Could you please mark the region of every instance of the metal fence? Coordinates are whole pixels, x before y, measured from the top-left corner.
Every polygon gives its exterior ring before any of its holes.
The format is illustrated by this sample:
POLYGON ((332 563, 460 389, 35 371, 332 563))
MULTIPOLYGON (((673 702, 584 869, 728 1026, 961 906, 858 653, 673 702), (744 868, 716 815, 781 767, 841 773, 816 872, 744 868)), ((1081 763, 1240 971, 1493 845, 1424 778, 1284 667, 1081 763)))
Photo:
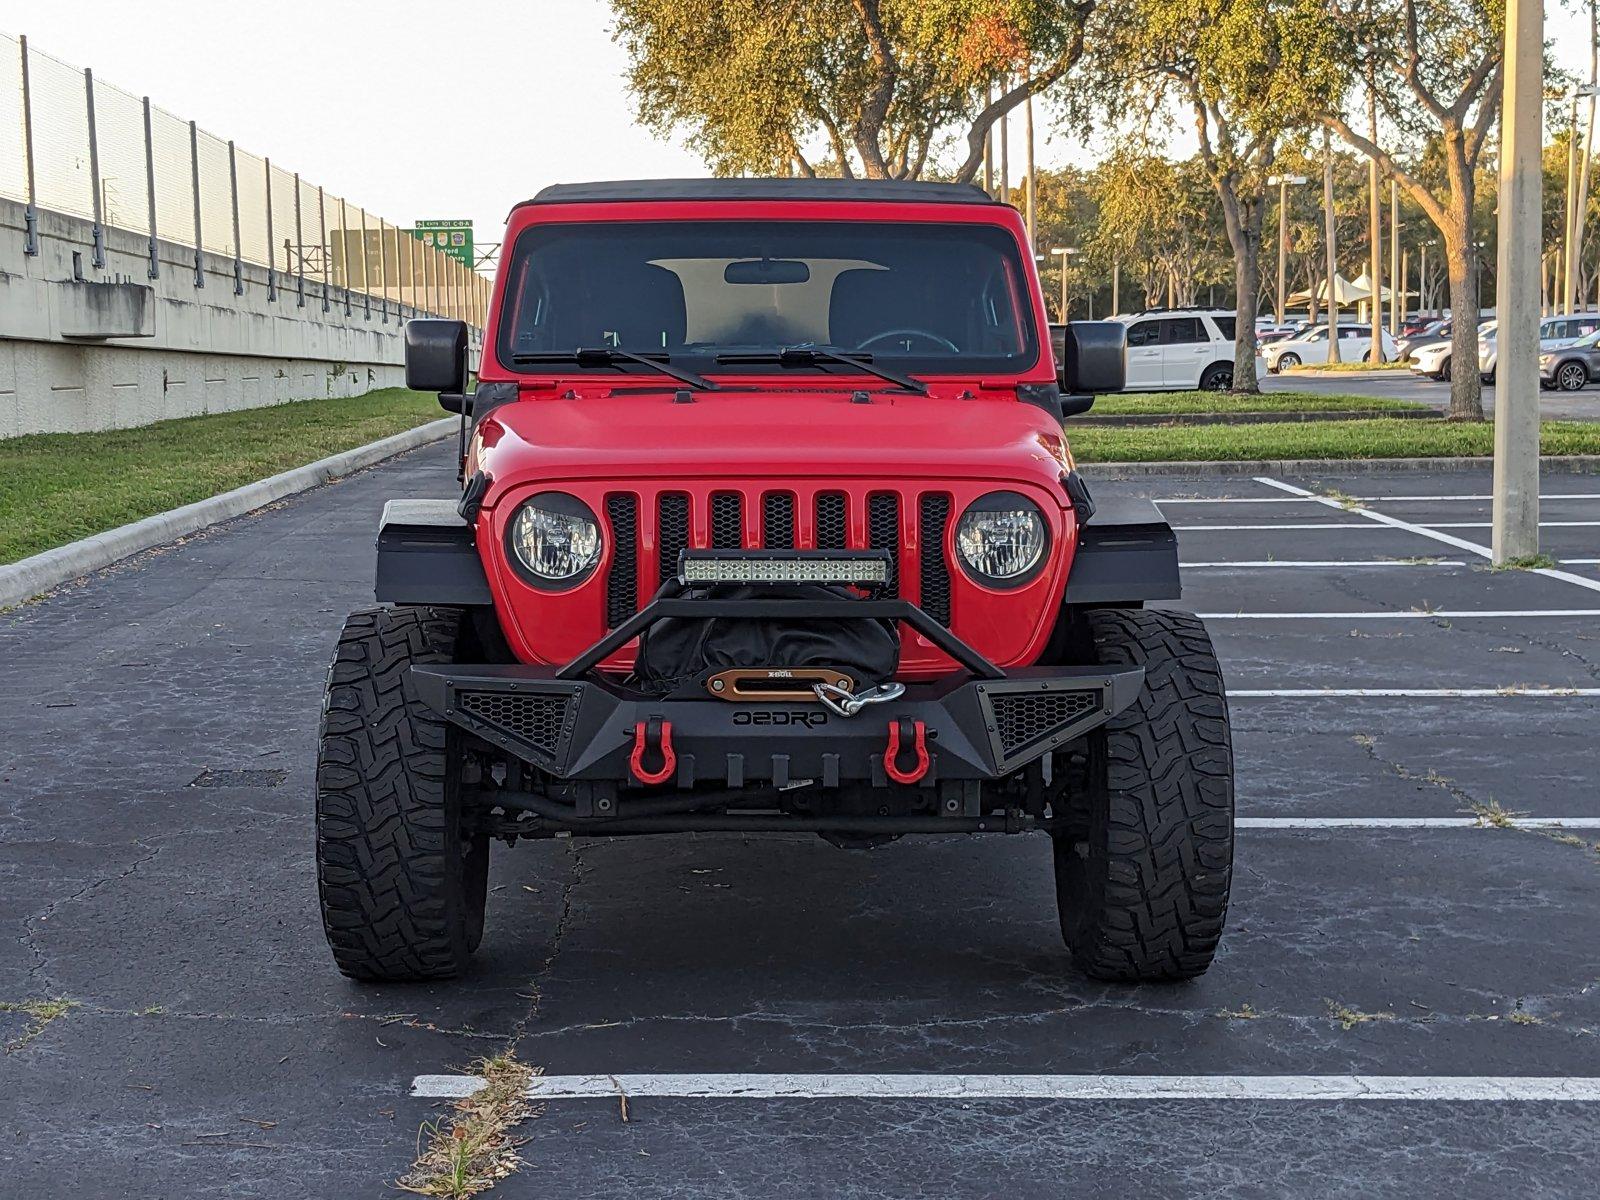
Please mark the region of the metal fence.
POLYGON ((92 221, 92 262, 105 266, 104 229, 110 226, 148 237, 150 278, 158 278, 162 267, 156 239, 195 249, 194 286, 206 286, 201 251, 233 260, 234 293, 244 294, 246 263, 266 269, 269 298, 327 310, 360 304, 387 317, 390 307, 484 323, 490 281, 408 231, 198 127, 93 76, 28 46, 27 39, 0 34, 0 194, 27 204, 27 253, 38 254, 36 212, 40 207, 92 221))

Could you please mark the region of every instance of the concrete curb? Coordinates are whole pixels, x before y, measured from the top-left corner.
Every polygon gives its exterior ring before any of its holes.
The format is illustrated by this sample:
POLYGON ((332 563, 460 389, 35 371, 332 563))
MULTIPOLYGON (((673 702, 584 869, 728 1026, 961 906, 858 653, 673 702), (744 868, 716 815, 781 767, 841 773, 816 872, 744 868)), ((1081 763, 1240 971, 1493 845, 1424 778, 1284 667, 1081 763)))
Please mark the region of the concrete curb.
POLYGON ((1128 413, 1072 416, 1069 430, 1081 427, 1100 428, 1128 428, 1176 426, 1294 423, 1382 419, 1409 419, 1442 420, 1445 414, 1433 408, 1394 410, 1374 408, 1368 409, 1282 410, 1258 410, 1246 412, 1128 413))
POLYGON ((372 465, 396 455, 448 437, 457 429, 457 418, 445 418, 307 464, 206 499, 164 512, 0 567, 0 608, 10 607, 142 551, 156 547, 372 465))
MULTIPOLYGON (((1440 457, 1436 458, 1393 458, 1112 463, 1079 462, 1080 469, 1091 483, 1097 480, 1117 481, 1151 477, 1217 475, 1231 476, 1256 475, 1361 475, 1391 471, 1405 473, 1443 472, 1492 468, 1490 457, 1440 457)), ((1584 474, 1600 472, 1600 455, 1575 455, 1571 456, 1548 456, 1541 459, 1541 472, 1545 474, 1584 474)))

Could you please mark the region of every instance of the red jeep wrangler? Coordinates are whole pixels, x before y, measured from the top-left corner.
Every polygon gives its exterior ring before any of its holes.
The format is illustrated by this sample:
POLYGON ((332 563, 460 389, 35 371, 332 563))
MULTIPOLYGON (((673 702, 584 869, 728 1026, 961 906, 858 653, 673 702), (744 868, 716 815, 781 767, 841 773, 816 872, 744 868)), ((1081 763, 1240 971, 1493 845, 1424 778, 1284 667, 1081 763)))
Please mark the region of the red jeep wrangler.
POLYGON ((348 617, 329 673, 317 772, 318 871, 324 925, 338 968, 358 980, 444 978, 462 971, 482 936, 490 840, 686 832, 814 832, 844 847, 872 846, 908 834, 1046 832, 1052 839, 1062 935, 1079 968, 1101 980, 1173 980, 1205 971, 1222 932, 1231 879, 1234 792, 1223 679, 1205 629, 1193 615, 1144 604, 1179 597, 1175 537, 1150 502, 1093 503, 1062 434, 1062 420, 1123 383, 1124 333, 1112 323, 1050 327, 1019 213, 964 185, 818 180, 699 180, 552 186, 511 213, 475 391, 467 395, 466 328, 457 321, 413 320, 406 329, 408 381, 463 417, 459 498, 391 500, 378 531, 377 606, 348 617))

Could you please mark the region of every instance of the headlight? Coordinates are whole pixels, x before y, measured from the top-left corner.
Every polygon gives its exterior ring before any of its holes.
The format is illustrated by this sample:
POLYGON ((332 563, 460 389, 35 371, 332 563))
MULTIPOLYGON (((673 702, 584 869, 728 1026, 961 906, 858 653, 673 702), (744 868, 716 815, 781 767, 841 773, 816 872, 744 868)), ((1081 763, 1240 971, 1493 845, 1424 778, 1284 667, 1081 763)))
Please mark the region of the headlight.
POLYGON ((1542 354, 1539 358, 1539 363, 1541 367, 1548 367, 1554 360, 1554 355, 1550 354, 1542 354))
POLYGON ((1000 587, 1018 586, 1034 576, 1043 562, 1048 538, 1047 527, 1037 506, 1023 496, 1009 492, 997 492, 985 496, 974 502, 961 517, 956 530, 955 542, 958 555, 969 574, 982 583, 1000 587))
POLYGON ((547 492, 536 495, 521 506, 507 528, 507 543, 514 560, 533 584, 553 590, 561 590, 575 586, 593 572, 601 557, 600 531, 593 512, 581 501, 565 493, 547 492))

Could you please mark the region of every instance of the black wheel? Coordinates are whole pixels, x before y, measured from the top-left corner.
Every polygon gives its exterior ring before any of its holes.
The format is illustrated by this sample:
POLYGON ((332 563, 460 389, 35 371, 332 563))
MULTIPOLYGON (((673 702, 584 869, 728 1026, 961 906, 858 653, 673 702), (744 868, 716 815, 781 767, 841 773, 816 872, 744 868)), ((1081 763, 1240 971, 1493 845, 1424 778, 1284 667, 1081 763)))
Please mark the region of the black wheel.
POLYGON ((1200 975, 1210 966, 1224 926, 1231 884, 1234 826, 1233 772, 1228 714, 1221 672, 1204 625, 1193 614, 1153 610, 1089 609, 1083 616, 1095 663, 1111 666, 1143 666, 1147 676, 1138 701, 1087 739, 1086 797, 1072 805, 1083 819, 1069 817, 1053 839, 1061 933, 1077 965, 1094 979, 1131 982, 1174 981, 1200 975))
POLYGON ((1292 352, 1281 354, 1276 361, 1275 372, 1287 370, 1300 366, 1302 361, 1298 355, 1292 352))
POLYGON ((1221 392, 1229 390, 1233 384, 1233 368, 1231 364, 1214 364, 1203 373, 1199 384, 1200 390, 1221 392))
POLYGON ((1437 372, 1434 377, 1437 381, 1446 382, 1451 381, 1451 360, 1446 357, 1441 363, 1437 372))
POLYGON ((348 616, 329 673, 318 755, 316 811, 319 894, 326 936, 339 970, 363 982, 449 978, 462 971, 482 937, 488 868, 488 838, 464 835, 459 790, 460 752, 455 731, 417 699, 407 669, 412 664, 453 662, 464 631, 461 610, 401 607, 360 610, 348 616))
POLYGON ((1580 391, 1589 383, 1587 370, 1582 362, 1574 360, 1561 363, 1556 372, 1555 379, 1555 386, 1563 391, 1580 391))

